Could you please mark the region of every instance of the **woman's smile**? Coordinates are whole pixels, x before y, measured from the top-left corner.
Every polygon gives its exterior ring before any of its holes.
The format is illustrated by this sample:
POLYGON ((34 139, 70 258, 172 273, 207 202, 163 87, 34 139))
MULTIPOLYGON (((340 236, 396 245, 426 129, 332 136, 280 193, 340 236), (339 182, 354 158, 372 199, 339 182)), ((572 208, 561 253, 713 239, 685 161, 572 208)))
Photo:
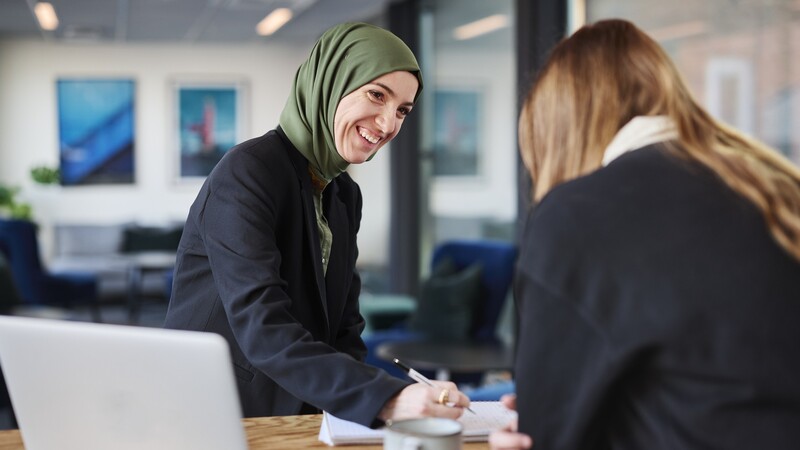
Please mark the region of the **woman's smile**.
POLYGON ((368 130, 364 128, 359 127, 358 130, 360 135, 366 140, 372 144, 377 144, 381 139, 380 137, 373 134, 368 130))

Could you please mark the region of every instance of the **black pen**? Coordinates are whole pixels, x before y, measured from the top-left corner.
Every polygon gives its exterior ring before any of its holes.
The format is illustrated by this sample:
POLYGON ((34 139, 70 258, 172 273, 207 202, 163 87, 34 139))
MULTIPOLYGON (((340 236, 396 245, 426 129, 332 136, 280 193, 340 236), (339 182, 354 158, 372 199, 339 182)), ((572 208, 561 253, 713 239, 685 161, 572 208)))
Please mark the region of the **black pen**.
MULTIPOLYGON (((417 382, 425 384, 429 386, 434 387, 433 383, 426 377, 420 373, 406 365, 400 361, 396 358, 393 359, 394 364, 406 372, 411 379, 417 382)), ((476 414, 470 407, 466 407, 467 410, 474 414, 476 414)))

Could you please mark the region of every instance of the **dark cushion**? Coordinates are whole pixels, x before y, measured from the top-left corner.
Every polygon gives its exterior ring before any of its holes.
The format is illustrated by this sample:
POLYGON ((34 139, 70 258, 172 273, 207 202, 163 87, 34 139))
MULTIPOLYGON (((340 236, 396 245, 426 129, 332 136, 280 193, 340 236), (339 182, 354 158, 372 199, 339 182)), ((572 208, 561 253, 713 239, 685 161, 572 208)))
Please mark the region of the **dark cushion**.
POLYGON ((182 234, 182 227, 165 228, 155 227, 143 227, 138 226, 126 228, 123 233, 122 252, 128 253, 131 252, 154 251, 176 251, 182 234))
POLYGON ((474 316, 474 312, 481 298, 482 288, 481 282, 482 268, 480 264, 473 264, 461 270, 457 270, 452 261, 445 259, 434 268, 430 278, 424 281, 422 285, 418 306, 410 321, 410 328, 434 339, 451 340, 464 340, 469 338, 474 316))

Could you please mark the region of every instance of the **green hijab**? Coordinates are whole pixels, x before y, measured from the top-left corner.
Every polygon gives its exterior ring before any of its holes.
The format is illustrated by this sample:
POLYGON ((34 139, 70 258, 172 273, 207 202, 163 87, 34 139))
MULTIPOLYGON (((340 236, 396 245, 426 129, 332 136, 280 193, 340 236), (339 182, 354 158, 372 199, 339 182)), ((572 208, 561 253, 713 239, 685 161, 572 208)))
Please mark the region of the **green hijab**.
POLYGON ((291 93, 281 114, 279 124, 291 142, 306 158, 317 175, 328 181, 345 171, 349 164, 336 151, 334 138, 334 116, 340 99, 367 83, 385 74, 401 70, 410 72, 418 77, 419 85, 414 101, 418 98, 422 88, 421 74, 416 58, 403 41, 387 30, 364 23, 345 23, 330 28, 321 37, 313 48, 309 57, 298 69, 291 93))

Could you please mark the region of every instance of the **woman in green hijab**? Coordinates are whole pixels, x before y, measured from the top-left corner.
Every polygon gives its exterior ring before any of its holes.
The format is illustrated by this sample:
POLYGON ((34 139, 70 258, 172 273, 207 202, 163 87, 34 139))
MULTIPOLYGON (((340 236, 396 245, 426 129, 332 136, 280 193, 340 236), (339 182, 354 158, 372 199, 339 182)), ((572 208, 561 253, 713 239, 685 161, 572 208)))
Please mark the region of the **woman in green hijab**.
POLYGON ((277 129, 232 148, 208 177, 191 208, 178 251, 172 294, 165 324, 168 328, 208 331, 221 334, 229 341, 243 410, 245 417, 312 413, 324 410, 342 418, 374 427, 382 420, 419 416, 458 417, 470 401, 451 383, 440 383, 433 387, 408 383, 362 362, 367 352, 360 335, 365 323, 359 312, 360 279, 355 269, 357 255, 356 234, 360 226, 362 199, 358 185, 345 172, 348 165, 366 162, 397 134, 422 89, 421 74, 414 55, 400 39, 384 29, 361 23, 337 25, 324 33, 298 71, 277 129))

